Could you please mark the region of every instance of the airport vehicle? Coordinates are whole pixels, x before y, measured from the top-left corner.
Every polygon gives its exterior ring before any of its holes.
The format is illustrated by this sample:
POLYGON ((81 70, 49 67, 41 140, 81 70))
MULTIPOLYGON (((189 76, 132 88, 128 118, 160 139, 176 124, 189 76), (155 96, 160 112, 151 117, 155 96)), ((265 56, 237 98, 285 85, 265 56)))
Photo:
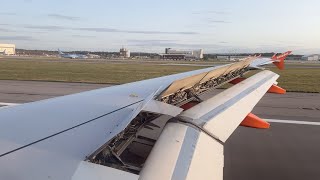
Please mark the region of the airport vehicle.
POLYGON ((258 56, 249 57, 239 62, 136 82, 70 95, 24 104, 5 107, 0 109, 0 179, 57 179, 61 180, 68 179, 78 180, 83 179, 186 179, 223 179, 223 165, 224 161, 223 148, 224 143, 239 125, 257 128, 268 128, 269 124, 251 113, 252 109, 266 92, 284 94, 285 90, 277 86, 278 75, 260 66, 266 64, 273 63, 283 70, 284 60, 290 51, 281 55, 270 58, 262 58, 258 56), (202 100, 202 95, 226 83, 233 83, 233 86, 206 100, 202 100), (244 80, 243 75, 252 70, 260 70, 256 74, 244 80))
POLYGON ((59 56, 64 58, 79 59, 85 59, 88 57, 86 55, 78 54, 70 54, 64 53, 58 49, 59 55, 59 56))

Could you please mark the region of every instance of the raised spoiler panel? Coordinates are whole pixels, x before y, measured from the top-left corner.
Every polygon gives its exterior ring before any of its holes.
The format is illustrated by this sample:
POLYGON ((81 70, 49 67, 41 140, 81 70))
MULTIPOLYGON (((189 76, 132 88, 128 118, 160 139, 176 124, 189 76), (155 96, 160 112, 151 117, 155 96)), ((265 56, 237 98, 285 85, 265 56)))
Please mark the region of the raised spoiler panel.
POLYGON ((276 81, 279 76, 271 71, 263 71, 253 76, 209 99, 181 113, 178 117, 174 118, 167 124, 151 152, 140 174, 140 179, 146 180, 151 179, 157 180, 164 179, 208 179, 223 180, 223 165, 224 161, 223 150, 223 144, 238 126, 245 117, 251 112, 253 108, 267 91, 276 81))
POLYGON ((224 65, 210 71, 199 74, 174 81, 165 91, 161 93, 161 97, 164 97, 174 93, 180 90, 186 89, 195 86, 196 84, 203 83, 209 80, 210 79, 225 75, 233 71, 235 71, 246 67, 250 65, 250 63, 256 59, 255 57, 251 57, 247 58, 242 61, 235 63, 224 65))

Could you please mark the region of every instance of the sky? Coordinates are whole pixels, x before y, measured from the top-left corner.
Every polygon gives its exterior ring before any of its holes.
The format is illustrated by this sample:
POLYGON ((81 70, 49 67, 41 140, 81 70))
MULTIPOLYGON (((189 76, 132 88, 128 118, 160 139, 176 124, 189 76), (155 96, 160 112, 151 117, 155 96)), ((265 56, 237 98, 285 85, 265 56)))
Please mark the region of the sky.
POLYGON ((249 53, 260 52, 280 52, 293 49, 294 54, 301 54, 320 53, 320 1, 316 0, 270 0, 266 1, 250 0, 157 0, 123 0, 119 1, 97 0, 10 0, 0 5, 0 43, 15 43, 17 48, 28 49, 55 50, 59 48, 66 51, 78 50, 101 51, 118 51, 122 46, 135 51, 163 53, 166 47, 181 49, 204 49, 205 53, 232 53, 245 52, 249 53))

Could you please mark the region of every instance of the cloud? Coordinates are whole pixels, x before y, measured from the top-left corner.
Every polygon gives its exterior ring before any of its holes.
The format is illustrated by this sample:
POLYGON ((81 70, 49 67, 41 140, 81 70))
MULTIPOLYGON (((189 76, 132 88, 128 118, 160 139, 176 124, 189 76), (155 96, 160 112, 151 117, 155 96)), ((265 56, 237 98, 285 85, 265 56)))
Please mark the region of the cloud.
POLYGON ((130 43, 146 43, 161 42, 176 42, 176 40, 162 40, 164 39, 158 40, 153 40, 155 39, 151 40, 142 40, 138 39, 140 40, 136 39, 132 39, 127 41, 130 43))
POLYGON ((220 11, 212 10, 210 11, 196 11, 192 12, 192 14, 196 15, 207 14, 205 15, 211 14, 222 15, 226 15, 231 13, 226 11, 220 11))
POLYGON ((32 29, 49 30, 71 30, 82 31, 99 32, 104 33, 102 32, 120 33, 139 34, 160 34, 179 35, 191 35, 200 34, 196 32, 186 31, 171 32, 167 31, 155 31, 137 30, 125 30, 112 28, 98 27, 81 27, 75 28, 59 26, 55 26, 47 25, 43 26, 33 25, 25 25, 24 28, 32 29))
POLYGON ((0 28, 0 32, 13 32, 13 30, 11 30, 4 28, 0 28))
POLYGON ((28 36, 0 36, 0 40, 11 40, 26 41, 33 41, 37 39, 32 38, 34 37, 28 36))
POLYGON ((117 32, 121 31, 116 29, 110 28, 90 28, 85 27, 81 28, 71 28, 74 30, 86 31, 101 32, 117 32))
POLYGON ((101 32, 121 33, 138 34, 163 34, 182 35, 189 35, 200 34, 196 32, 186 31, 177 32, 159 31, 150 31, 132 30, 124 30, 112 28, 96 27, 81 27, 75 28, 59 26, 43 25, 45 26, 31 25, 25 25, 24 28, 33 29, 48 30, 52 31, 53 30, 71 30, 82 31, 101 32))
POLYGON ((6 15, 10 16, 17 15, 16 13, 12 13, 4 12, 0 12, 0 15, 6 15))
POLYGON ((70 21, 80 20, 80 18, 79 17, 69 16, 58 14, 48 14, 49 17, 61 20, 72 20, 70 21))
POLYGON ((188 35, 199 34, 196 32, 188 32, 190 31, 183 32, 185 31, 180 32, 176 32, 160 31, 151 31, 133 30, 125 30, 110 28, 73 28, 73 30, 91 31, 96 32, 116 32, 123 33, 140 34, 181 34, 179 35, 183 34, 188 35))
POLYGON ((212 24, 217 23, 230 23, 230 22, 222 20, 216 20, 208 19, 209 24, 210 23, 214 23, 212 24))
POLYGON ((143 47, 147 46, 152 47, 167 47, 182 48, 186 48, 193 49, 198 48, 196 49, 205 48, 220 48, 224 47, 223 45, 215 44, 197 44, 199 43, 190 44, 180 43, 174 40, 129 40, 128 42, 130 46, 143 47))
POLYGON ((229 14, 229 12, 223 11, 217 11, 213 10, 211 11, 207 11, 207 13, 216 14, 229 14))
POLYGON ((48 30, 62 30, 67 29, 66 27, 58 26, 50 26, 52 25, 44 26, 39 26, 29 25, 25 25, 24 28, 33 29, 48 30))
POLYGON ((72 37, 81 38, 93 38, 97 36, 85 35, 72 35, 72 37))
POLYGON ((158 31, 124 31, 122 32, 131 33, 146 34, 170 34, 185 35, 190 35, 199 34, 196 32, 188 32, 190 31, 182 32, 174 32, 158 31))

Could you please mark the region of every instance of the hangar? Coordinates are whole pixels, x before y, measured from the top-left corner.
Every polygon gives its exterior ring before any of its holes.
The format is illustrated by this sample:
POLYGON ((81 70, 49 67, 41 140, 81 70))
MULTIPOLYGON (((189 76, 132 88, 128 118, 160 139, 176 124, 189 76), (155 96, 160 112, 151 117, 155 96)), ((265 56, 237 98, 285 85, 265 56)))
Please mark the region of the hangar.
POLYGON ((311 61, 319 61, 320 59, 320 54, 314 54, 310 55, 306 55, 302 57, 302 60, 311 61))
POLYGON ((13 44, 0 44, 0 53, 2 53, 6 55, 14 55, 15 53, 15 45, 13 44))

